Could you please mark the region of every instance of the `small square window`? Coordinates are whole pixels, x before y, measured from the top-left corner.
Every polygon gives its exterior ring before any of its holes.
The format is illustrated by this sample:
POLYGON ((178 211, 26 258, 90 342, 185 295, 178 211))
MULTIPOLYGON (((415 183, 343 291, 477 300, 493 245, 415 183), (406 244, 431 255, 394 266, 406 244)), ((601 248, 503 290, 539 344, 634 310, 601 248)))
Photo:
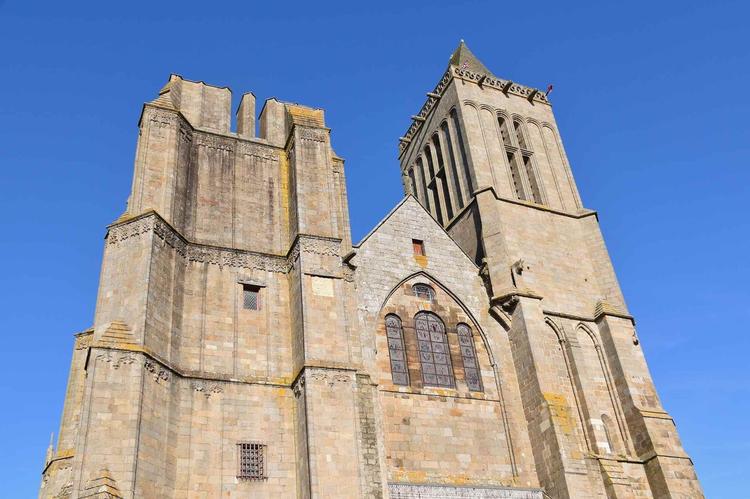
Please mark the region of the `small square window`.
POLYGON ((412 239, 413 249, 415 257, 416 256, 424 256, 426 255, 424 246, 424 242, 422 240, 412 239))
POLYGON ((242 442, 237 444, 238 452, 238 471, 237 478, 245 480, 263 480, 267 478, 265 472, 265 458, 266 444, 251 442, 242 442))
POLYGON ((246 284, 243 284, 243 308, 249 310, 260 310, 260 293, 259 295, 260 287, 246 284))

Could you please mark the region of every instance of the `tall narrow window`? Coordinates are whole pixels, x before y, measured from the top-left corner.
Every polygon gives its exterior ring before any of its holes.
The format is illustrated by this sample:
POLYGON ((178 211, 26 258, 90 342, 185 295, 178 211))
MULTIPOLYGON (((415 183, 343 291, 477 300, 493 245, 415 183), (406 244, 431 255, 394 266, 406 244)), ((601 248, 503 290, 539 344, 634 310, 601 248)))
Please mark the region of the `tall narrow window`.
POLYGON ((462 323, 457 326, 457 330, 464 368, 465 378, 469 390, 474 391, 483 391, 481 379, 474 341, 471 329, 468 325, 462 323))
POLYGON ((392 380, 394 384, 408 386, 409 381, 406 352, 403 335, 403 330, 401 321, 399 317, 390 313, 386 318, 386 329, 389 353, 391 368, 392 380))
POLYGON ((461 209, 464 205, 464 203, 458 169, 448 126, 447 122, 442 122, 441 129, 443 133, 443 138, 447 151, 447 158, 456 190, 458 209, 461 209))
POLYGON ((524 200, 526 199, 521 178, 521 174, 518 167, 515 157, 514 153, 510 152, 506 152, 514 189, 517 198, 524 200))
POLYGON ((431 386, 453 388, 455 384, 448 342, 444 324, 434 313, 420 312, 415 317, 415 324, 423 382, 425 386, 431 386))
POLYGON ((475 190, 472 181, 465 147, 459 120, 455 109, 452 109, 450 115, 458 143, 461 160, 466 176, 468 192, 471 193, 475 190))
POLYGON ((440 200, 440 193, 437 184, 437 179, 435 175, 435 170, 429 145, 424 148, 424 154, 428 167, 428 188, 432 195, 432 200, 435 212, 434 212, 438 222, 442 225, 444 224, 440 200))
POLYGON ((535 203, 542 204, 541 193, 530 155, 523 154, 524 168, 529 181, 532 197, 535 203))
POLYGON ((514 137, 512 139, 507 120, 502 116, 498 116, 498 123, 501 139, 505 148, 512 182, 516 197, 521 200, 532 201, 538 204, 543 204, 542 189, 536 174, 532 157, 533 153, 526 139, 522 122, 514 119, 512 123, 514 137))
POLYGON ((265 472, 265 457, 266 445, 260 443, 248 442, 237 443, 238 453, 238 467, 237 478, 244 480, 262 480, 267 478, 265 472))
POLYGON ((243 284, 243 308, 249 310, 260 310, 260 287, 247 284, 243 284))
POLYGON ((408 171, 408 175, 410 183, 411 193, 414 196, 418 198, 417 186, 415 178, 414 170, 415 169, 411 168, 408 171))
POLYGON ((498 117, 498 122, 501 136, 504 147, 511 147, 512 144, 506 121, 502 116, 498 117))
POLYGON ((431 211, 430 201, 430 197, 428 193, 428 188, 426 178, 426 174, 423 162, 421 158, 419 158, 416 163, 416 167, 418 171, 421 181, 422 188, 422 192, 424 199, 422 200, 424 205, 428 211, 431 211))
POLYGON ((447 222, 453 218, 453 211, 449 186, 448 185, 448 177, 445 166, 439 135, 434 134, 432 139, 434 146, 438 164, 438 170, 436 173, 436 177, 442 186, 442 193, 446 209, 447 222))
POLYGON ((528 149, 526 141, 523 132, 522 126, 520 122, 514 120, 514 127, 516 134, 518 142, 520 148, 524 149, 528 149))

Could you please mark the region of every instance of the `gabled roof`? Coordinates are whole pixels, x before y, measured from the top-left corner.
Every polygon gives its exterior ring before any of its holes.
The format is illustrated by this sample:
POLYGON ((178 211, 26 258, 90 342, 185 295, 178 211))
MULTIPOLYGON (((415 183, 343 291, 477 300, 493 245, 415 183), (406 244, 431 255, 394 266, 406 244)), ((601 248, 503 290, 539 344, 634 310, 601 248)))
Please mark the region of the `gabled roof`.
POLYGON ((449 64, 464 69, 474 72, 474 73, 485 74, 490 77, 497 78, 470 50, 464 41, 465 40, 461 40, 458 46, 451 55, 449 64))
POLYGON ((455 246, 460 251, 464 254, 473 267, 478 267, 473 260, 453 238, 432 215, 412 194, 407 194, 381 221, 356 244, 352 245, 353 250, 352 255, 356 253, 358 249, 390 219, 408 203, 412 203, 418 207, 436 227, 440 229, 445 235, 455 246))

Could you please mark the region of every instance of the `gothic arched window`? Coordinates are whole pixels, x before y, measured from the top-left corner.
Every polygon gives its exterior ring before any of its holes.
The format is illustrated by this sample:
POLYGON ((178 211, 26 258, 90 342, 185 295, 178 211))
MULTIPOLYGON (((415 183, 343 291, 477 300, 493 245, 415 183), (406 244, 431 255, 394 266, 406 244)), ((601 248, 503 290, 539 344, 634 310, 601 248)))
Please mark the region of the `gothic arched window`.
POLYGON ((445 327, 439 317, 434 314, 426 312, 420 312, 415 317, 415 326, 418 343, 418 349, 422 373, 423 382, 425 386, 433 386, 451 388, 455 387, 454 377, 445 327))
POLYGON ((413 293, 416 297, 432 302, 435 297, 435 293, 432 287, 426 284, 416 284, 412 286, 413 293))
POLYGON ((392 378, 394 384, 409 386, 409 381, 406 353, 404 341, 402 323, 399 317, 390 313, 385 319, 392 378))
POLYGON ((468 325, 462 323, 457 326, 458 339, 461 351, 465 374, 465 378, 468 388, 472 391, 483 391, 477 357, 472 332, 468 325))

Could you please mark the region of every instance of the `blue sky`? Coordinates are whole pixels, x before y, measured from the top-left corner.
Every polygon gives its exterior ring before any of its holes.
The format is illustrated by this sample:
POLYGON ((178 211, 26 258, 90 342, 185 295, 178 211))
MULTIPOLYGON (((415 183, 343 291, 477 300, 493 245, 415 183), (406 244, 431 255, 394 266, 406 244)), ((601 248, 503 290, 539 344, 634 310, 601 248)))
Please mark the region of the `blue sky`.
POLYGON ((141 103, 153 99, 171 72, 234 89, 235 106, 242 92, 252 90, 261 102, 270 96, 325 108, 335 149, 346 159, 353 237, 362 237, 402 196, 396 156, 397 141, 446 66, 448 58, 461 37, 493 73, 534 87, 556 86, 550 98, 585 206, 599 211, 601 225, 664 406, 675 417, 686 448, 693 458, 708 498, 733 498, 750 466, 748 340, 749 266, 748 188, 750 43, 746 22, 750 12, 747 2, 301 2, 0 2, 0 189, 2 273, 0 331, 5 336, 0 376, 5 408, 0 413, 2 497, 34 497, 50 432, 57 431, 72 346, 72 334, 91 326, 105 227, 123 212, 130 185, 141 103))

